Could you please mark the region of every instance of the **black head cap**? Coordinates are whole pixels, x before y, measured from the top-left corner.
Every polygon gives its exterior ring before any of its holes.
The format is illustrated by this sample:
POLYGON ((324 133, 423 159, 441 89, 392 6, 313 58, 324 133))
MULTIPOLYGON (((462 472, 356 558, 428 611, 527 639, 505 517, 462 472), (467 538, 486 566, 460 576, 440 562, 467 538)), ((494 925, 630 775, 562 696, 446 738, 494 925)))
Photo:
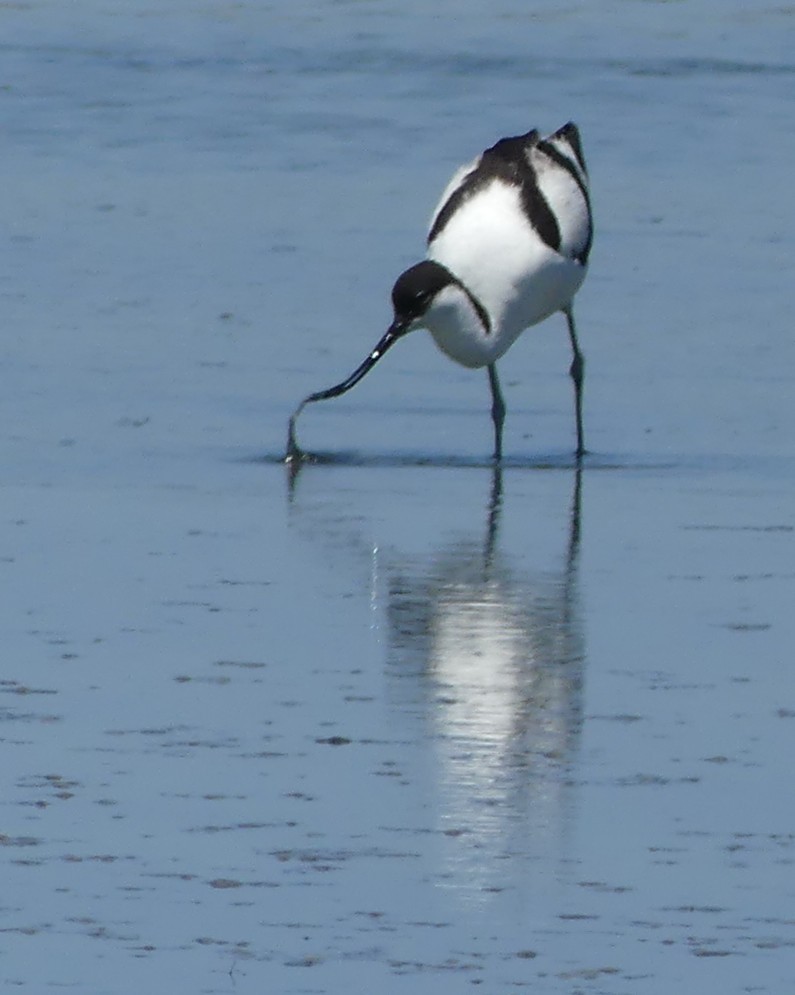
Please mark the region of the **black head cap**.
POLYGON ((444 287, 457 283, 455 277, 442 265, 430 260, 424 260, 402 273, 395 282, 392 292, 392 300, 396 319, 400 319, 407 324, 421 317, 426 311, 435 297, 444 287))

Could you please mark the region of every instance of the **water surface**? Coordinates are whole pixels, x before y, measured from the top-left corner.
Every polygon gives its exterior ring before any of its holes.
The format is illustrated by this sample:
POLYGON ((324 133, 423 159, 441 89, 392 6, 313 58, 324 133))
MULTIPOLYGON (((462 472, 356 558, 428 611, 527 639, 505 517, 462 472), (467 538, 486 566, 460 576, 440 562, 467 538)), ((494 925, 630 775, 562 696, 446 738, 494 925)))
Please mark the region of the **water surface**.
POLYGON ((1 273, 3 603, 0 979, 9 991, 288 993, 491 991, 568 993, 783 992, 795 979, 792 865, 795 843, 790 767, 793 744, 793 348, 791 335, 793 15, 784 5, 720 3, 480 4, 91 2, 74 9, 33 2, 0 10, 6 232, 1 273), (300 440, 317 458, 292 478, 281 463, 288 413, 307 392, 337 382, 367 354, 387 325, 393 277, 421 254, 425 222, 452 169, 500 136, 572 119, 583 129, 598 225, 591 271, 576 304, 587 361, 586 426, 591 455, 576 469, 565 323, 554 318, 518 342, 501 366, 508 409, 504 471, 491 467, 487 378, 451 365, 421 333, 407 339, 349 396, 303 413, 300 440))

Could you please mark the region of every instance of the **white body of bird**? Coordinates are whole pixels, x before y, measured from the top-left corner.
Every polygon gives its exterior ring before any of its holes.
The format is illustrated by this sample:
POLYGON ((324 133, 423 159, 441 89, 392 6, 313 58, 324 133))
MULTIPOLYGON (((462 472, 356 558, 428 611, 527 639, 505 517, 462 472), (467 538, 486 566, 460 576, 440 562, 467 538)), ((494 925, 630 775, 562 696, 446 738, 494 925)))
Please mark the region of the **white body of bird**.
MULTIPOLYGON (((548 140, 567 160, 564 167, 536 144, 525 149, 529 168, 534 171, 539 192, 554 216, 560 234, 557 249, 548 245, 526 212, 521 187, 496 174, 462 202, 428 246, 428 258, 445 266, 482 306, 491 322, 485 327, 469 296, 453 285, 440 292, 418 323, 429 330, 438 346, 449 357, 470 369, 490 365, 502 357, 525 329, 568 307, 586 275, 586 263, 581 257, 591 238, 591 217, 586 195, 587 176, 572 146, 564 139, 548 140)), ((445 205, 481 167, 483 156, 455 173, 431 218, 431 233, 445 205)))

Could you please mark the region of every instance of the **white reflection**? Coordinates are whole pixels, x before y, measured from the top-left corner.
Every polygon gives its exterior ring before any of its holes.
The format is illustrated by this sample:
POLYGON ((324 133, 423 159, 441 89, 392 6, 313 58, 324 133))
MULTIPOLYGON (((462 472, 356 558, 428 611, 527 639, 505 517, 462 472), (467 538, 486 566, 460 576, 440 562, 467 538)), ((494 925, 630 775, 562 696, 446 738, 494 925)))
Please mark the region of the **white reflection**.
MULTIPOLYGON (((386 656, 387 687, 397 729, 422 748, 417 777, 429 785, 425 803, 429 824, 439 840, 438 884, 460 889, 467 898, 479 901, 516 882, 517 868, 524 867, 536 886, 560 873, 570 816, 572 769, 577 754, 582 716, 584 645, 577 600, 577 565, 580 535, 581 472, 573 469, 568 511, 551 523, 533 523, 535 541, 515 552, 501 538, 504 481, 498 467, 492 473, 484 517, 452 538, 444 523, 446 494, 428 496, 426 545, 413 539, 414 553, 401 551, 406 532, 380 542, 389 531, 389 508, 370 502, 367 512, 355 501, 333 512, 331 500, 298 503, 293 492, 293 508, 302 533, 334 553, 336 570, 342 555, 355 566, 386 656)), ((522 508, 511 507, 511 526, 518 527, 522 508)))
POLYGON ((544 860, 560 852, 561 835, 565 832, 567 788, 581 725, 583 642, 576 609, 576 572, 580 515, 580 474, 575 475, 568 534, 558 565, 536 574, 531 564, 520 570, 499 547, 502 484, 499 470, 495 472, 485 538, 480 545, 466 540, 437 552, 431 562, 414 563, 419 569, 391 573, 388 592, 389 656, 393 679, 399 685, 419 659, 425 688, 423 710, 428 733, 438 759, 439 827, 447 834, 446 859, 468 865, 466 875, 456 874, 456 884, 465 881, 468 888, 500 887, 499 861, 517 852, 544 860))

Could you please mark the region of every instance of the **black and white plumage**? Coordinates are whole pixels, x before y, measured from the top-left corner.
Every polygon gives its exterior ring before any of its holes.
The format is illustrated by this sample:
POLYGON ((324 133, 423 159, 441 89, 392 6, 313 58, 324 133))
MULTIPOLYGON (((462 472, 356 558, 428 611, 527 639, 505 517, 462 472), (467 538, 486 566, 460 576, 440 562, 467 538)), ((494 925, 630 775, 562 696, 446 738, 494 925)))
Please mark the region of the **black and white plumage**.
POLYGON ((387 332, 361 365, 341 384, 308 396, 298 407, 289 421, 287 460, 303 456, 295 437, 295 422, 305 404, 343 394, 361 380, 396 340, 422 326, 430 332, 441 351, 467 368, 487 367, 491 390, 496 460, 501 458, 505 408, 495 365, 525 329, 560 311, 566 316, 573 356, 570 372, 574 385, 578 457, 585 453, 582 419, 584 360, 578 344, 571 303, 585 276, 592 239, 592 220, 586 167, 577 128, 571 121, 545 138, 535 129, 521 136, 504 138, 454 174, 431 218, 426 259, 400 274, 391 293, 395 317, 387 332))

